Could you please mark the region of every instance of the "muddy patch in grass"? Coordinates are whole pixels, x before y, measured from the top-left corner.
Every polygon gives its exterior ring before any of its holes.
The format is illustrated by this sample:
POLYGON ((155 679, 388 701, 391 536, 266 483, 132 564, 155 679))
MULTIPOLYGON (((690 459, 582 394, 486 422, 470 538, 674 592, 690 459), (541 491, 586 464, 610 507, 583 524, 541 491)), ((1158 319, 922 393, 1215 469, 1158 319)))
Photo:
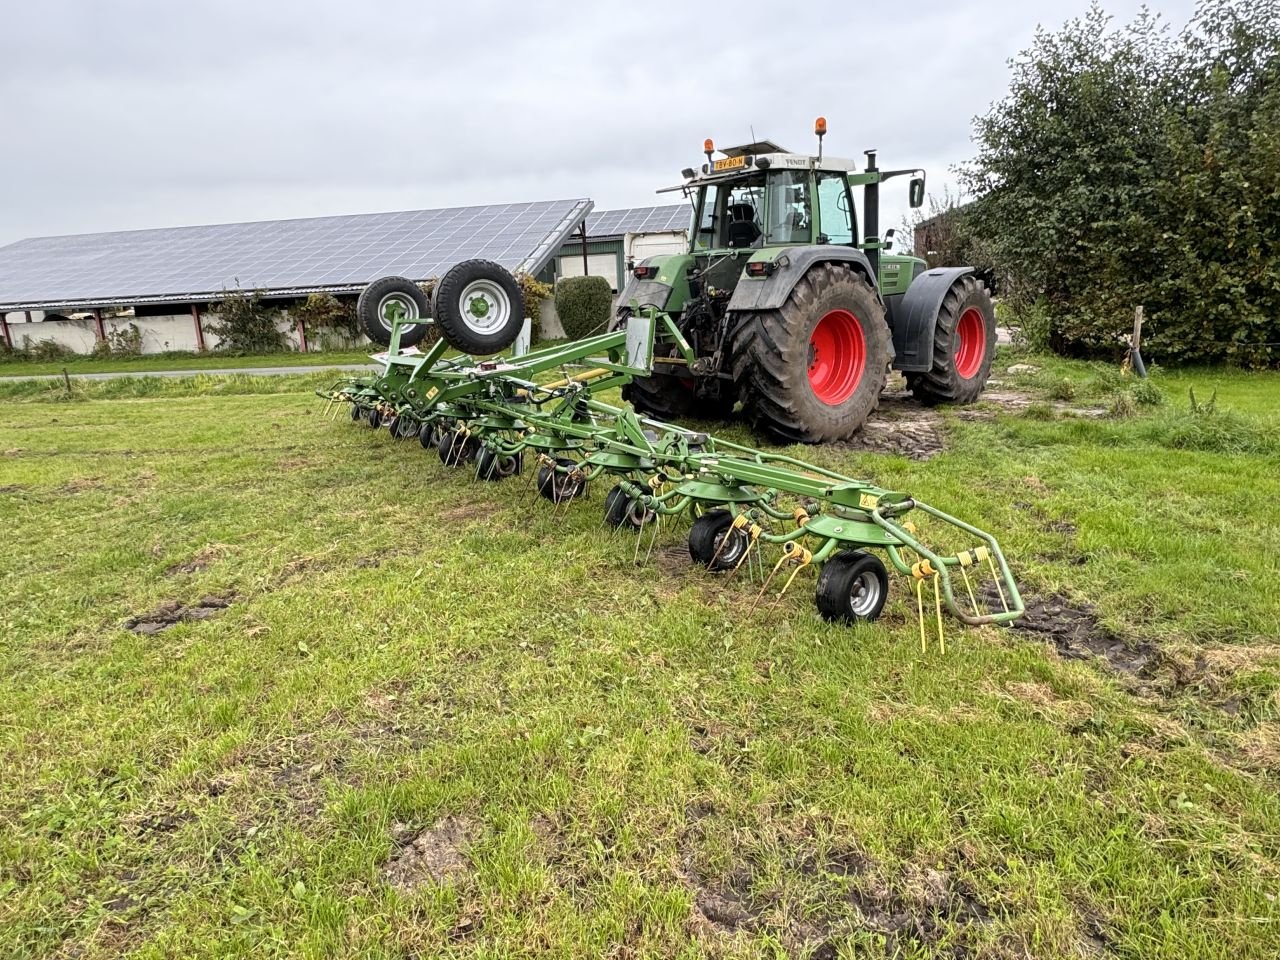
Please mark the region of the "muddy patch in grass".
POLYGON ((878 409, 874 411, 856 435, 849 440, 832 446, 838 449, 895 454, 915 460, 926 460, 941 452, 945 446, 942 415, 937 411, 919 404, 906 391, 882 394, 878 409))
POLYGON ((405 838, 405 844, 390 857, 383 869, 383 877, 388 884, 403 893, 410 893, 428 883, 440 883, 450 879, 462 878, 470 872, 471 866, 466 854, 468 846, 478 833, 476 825, 467 818, 448 816, 410 839, 404 835, 408 832, 402 829, 392 832, 405 838))
MULTIPOLYGON (((1145 641, 1131 643, 1113 633, 1100 623, 1095 608, 1086 602, 1076 603, 1059 596, 1036 598, 1023 595, 1027 613, 1013 624, 1012 629, 1052 643, 1063 659, 1084 659, 1103 658, 1112 670, 1133 677, 1150 678, 1162 659, 1155 645, 1145 641)), ((1000 610, 1000 598, 988 584, 982 598, 989 609, 1000 610)))
POLYGON ((167 601, 149 612, 127 620, 124 624, 125 628, 135 633, 145 635, 155 634, 182 622, 209 619, 229 607, 232 602, 232 597, 220 597, 211 595, 203 598, 195 603, 187 605, 176 601, 167 601))
POLYGON ((481 519, 489 515, 493 508, 491 504, 485 501, 474 501, 456 504, 439 512, 436 517, 441 521, 448 522, 456 522, 481 519))

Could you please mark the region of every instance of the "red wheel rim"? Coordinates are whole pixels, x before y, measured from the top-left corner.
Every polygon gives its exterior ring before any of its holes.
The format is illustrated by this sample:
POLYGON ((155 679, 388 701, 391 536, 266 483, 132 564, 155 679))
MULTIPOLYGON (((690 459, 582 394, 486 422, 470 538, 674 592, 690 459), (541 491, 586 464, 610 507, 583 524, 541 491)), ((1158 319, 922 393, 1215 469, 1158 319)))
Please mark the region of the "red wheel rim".
POLYGON ((986 348, 986 328, 981 311, 975 307, 971 307, 963 313, 957 326, 957 345, 955 355, 955 367, 958 375, 964 379, 972 379, 978 372, 984 359, 986 348))
POLYGON ((837 405, 849 399, 857 389, 865 369, 866 361, 866 341, 860 322, 851 312, 843 309, 829 311, 818 323, 810 336, 808 377, 815 396, 826 405, 837 405))

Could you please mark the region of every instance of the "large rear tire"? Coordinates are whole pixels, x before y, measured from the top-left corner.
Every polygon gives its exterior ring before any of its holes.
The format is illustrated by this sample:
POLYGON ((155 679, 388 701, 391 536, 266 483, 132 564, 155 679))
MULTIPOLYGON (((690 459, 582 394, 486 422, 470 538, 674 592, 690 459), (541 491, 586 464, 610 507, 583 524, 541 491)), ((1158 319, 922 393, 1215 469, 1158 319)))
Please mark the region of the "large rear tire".
POLYGON ((401 347, 413 346, 421 341, 428 331, 427 322, 408 323, 415 320, 427 320, 432 315, 428 297, 416 283, 405 278, 390 276, 372 281, 359 295, 356 311, 362 330, 371 341, 382 346, 390 345, 393 323, 398 319, 401 323, 399 343, 401 347))
POLYGON ((522 292, 513 275, 499 264, 486 260, 474 259, 459 263, 449 269, 436 285, 432 300, 433 314, 443 336, 450 345, 468 354, 488 355, 497 353, 509 346, 517 339, 523 325, 525 309, 522 292))
POLYGON ((935 322, 932 367, 928 372, 906 374, 907 383, 914 397, 921 402, 930 405, 947 403, 966 404, 977 400, 989 378, 997 337, 994 307, 987 289, 975 276, 967 275, 958 279, 945 296, 935 322))
POLYGON ((883 307, 871 284, 858 272, 841 264, 817 264, 801 279, 780 309, 743 314, 734 335, 732 356, 735 378, 747 417, 755 428, 783 442, 821 443, 848 439, 860 428, 879 403, 892 357, 892 342, 883 307))

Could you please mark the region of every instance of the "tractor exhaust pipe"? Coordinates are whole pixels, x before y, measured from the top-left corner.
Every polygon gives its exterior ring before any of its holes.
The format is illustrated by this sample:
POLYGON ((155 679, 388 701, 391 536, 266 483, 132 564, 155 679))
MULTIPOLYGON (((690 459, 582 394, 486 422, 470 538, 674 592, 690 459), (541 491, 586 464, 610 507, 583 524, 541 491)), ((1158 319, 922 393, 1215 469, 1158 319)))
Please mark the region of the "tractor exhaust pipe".
MULTIPOLYGON (((874 178, 864 185, 864 244, 879 244, 879 178, 874 178)), ((873 280, 878 286, 879 282, 880 250, 878 246, 863 249, 872 268, 873 280)), ((865 150, 866 161, 865 172, 869 174, 876 173, 879 169, 876 164, 876 150, 865 150)))

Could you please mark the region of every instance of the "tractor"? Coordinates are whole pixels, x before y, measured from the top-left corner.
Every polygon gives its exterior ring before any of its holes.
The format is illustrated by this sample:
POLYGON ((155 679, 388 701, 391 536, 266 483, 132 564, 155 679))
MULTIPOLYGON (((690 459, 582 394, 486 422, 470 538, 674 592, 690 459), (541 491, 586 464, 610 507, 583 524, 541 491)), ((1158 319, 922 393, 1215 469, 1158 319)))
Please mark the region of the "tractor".
POLYGON ((922 170, 884 170, 877 167, 875 151, 866 151, 862 170, 855 161, 822 156, 826 120, 817 118, 817 155, 792 153, 767 140, 716 151, 712 139, 704 141, 705 164, 683 170, 683 183, 658 192, 682 192, 694 207, 687 253, 651 257, 637 264, 619 300, 613 327, 619 330, 641 311, 669 318, 655 348, 652 375, 634 378, 622 391, 637 412, 664 419, 725 417, 740 407, 755 429, 783 442, 821 443, 849 439, 876 408, 890 369, 901 371, 914 398, 927 405, 976 401, 988 378, 997 338, 990 278, 967 266, 929 269, 918 257, 891 254, 893 230, 879 237, 879 189, 883 181, 909 175, 909 204, 916 209, 924 203, 925 181, 922 170), (862 187, 861 225, 854 201, 854 188, 862 187))

